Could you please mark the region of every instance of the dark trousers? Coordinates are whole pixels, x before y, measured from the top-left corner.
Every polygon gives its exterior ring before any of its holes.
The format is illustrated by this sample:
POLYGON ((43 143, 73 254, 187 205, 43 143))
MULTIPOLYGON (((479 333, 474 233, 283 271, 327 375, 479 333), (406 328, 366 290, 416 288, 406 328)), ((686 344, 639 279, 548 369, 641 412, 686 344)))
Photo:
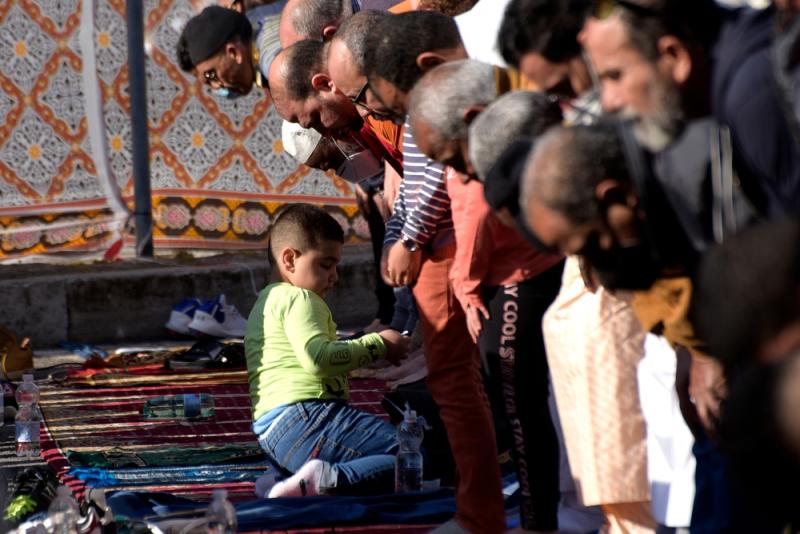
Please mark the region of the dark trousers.
POLYGON ((782 521, 773 517, 768 517, 758 512, 750 505, 744 491, 736 479, 731 478, 726 458, 717 444, 704 435, 696 436, 693 452, 696 460, 695 481, 696 489, 690 528, 690 534, 778 534, 784 532, 782 521))
POLYGON ((370 233, 375 265, 376 279, 375 295, 378 301, 378 310, 375 317, 379 319, 381 324, 390 324, 394 313, 394 305, 395 301, 394 290, 384 282, 380 274, 380 266, 383 244, 385 233, 385 223, 371 196, 369 202, 369 214, 365 214, 366 219, 370 233))
POLYGON ((558 526, 557 514, 559 498, 559 450, 557 438, 548 407, 549 385, 548 368, 542 331, 543 315, 555 298, 560 288, 563 262, 531 279, 513 285, 484 288, 483 297, 490 314, 490 320, 485 320, 479 342, 481 354, 488 367, 488 387, 491 403, 501 403, 512 434, 512 453, 520 485, 521 507, 521 527, 534 530, 556 530, 558 526))

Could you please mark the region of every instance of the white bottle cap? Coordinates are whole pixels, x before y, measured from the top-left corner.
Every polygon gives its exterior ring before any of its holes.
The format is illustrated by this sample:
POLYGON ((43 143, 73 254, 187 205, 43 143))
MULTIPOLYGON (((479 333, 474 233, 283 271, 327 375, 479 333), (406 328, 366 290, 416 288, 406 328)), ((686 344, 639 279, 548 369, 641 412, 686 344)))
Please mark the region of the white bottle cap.
POLYGON ((226 489, 217 489, 213 490, 212 495, 214 500, 222 500, 227 498, 227 493, 228 493, 226 489))
POLYGON ((72 497, 72 493, 70 489, 66 486, 62 485, 57 488, 57 496, 60 497, 72 497))
POLYGON ((24 374, 23 377, 23 381, 26 383, 33 382, 34 380, 34 375, 32 374, 24 374))

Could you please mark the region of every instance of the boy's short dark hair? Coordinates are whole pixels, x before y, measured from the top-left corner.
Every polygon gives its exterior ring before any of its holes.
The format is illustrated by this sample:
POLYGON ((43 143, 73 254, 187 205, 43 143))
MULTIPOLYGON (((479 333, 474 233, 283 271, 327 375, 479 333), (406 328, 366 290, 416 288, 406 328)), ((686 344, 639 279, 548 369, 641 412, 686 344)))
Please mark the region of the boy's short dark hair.
POLYGON ((274 255, 274 250, 289 246, 303 253, 319 247, 323 241, 336 241, 344 244, 344 231, 338 222, 326 211, 319 207, 303 203, 289 205, 283 210, 274 222, 270 231, 268 250, 270 265, 277 266, 277 261, 274 255))

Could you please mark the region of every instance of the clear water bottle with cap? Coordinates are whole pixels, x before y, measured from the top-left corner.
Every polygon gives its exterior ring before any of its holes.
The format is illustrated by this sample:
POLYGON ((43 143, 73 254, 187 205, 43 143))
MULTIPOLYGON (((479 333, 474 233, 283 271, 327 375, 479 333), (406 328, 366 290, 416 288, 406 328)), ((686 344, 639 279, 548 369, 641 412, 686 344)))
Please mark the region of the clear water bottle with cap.
POLYGON ((143 408, 143 416, 146 418, 183 418, 187 419, 206 418, 214 416, 214 399, 212 395, 205 393, 194 393, 190 394, 174 395, 151 398, 146 401, 143 408))
POLYGON ((16 444, 16 455, 19 457, 38 457, 41 451, 40 438, 40 431, 41 415, 38 408, 35 404, 24 404, 19 407, 15 420, 16 444))
POLYGON ((23 382, 17 389, 15 393, 15 397, 19 407, 21 407, 25 404, 38 406, 40 395, 39 389, 35 384, 33 374, 23 374, 23 382))
POLYGON ((213 499, 206 512, 207 530, 208 534, 232 534, 236 532, 237 524, 236 512, 232 504, 227 499, 227 490, 223 489, 215 489, 212 494, 213 499))
POLYGON ((420 449, 424 433, 423 427, 424 421, 417 417, 416 411, 411 410, 407 403, 403 420, 397 428, 397 438, 399 447, 396 458, 395 475, 395 492, 410 492, 422 490, 423 472, 423 459, 420 449))
POLYGON ((59 486, 57 490, 57 494, 55 498, 48 507, 48 517, 51 527, 48 532, 52 534, 78 534, 78 523, 81 517, 79 507, 69 488, 65 486, 59 486))

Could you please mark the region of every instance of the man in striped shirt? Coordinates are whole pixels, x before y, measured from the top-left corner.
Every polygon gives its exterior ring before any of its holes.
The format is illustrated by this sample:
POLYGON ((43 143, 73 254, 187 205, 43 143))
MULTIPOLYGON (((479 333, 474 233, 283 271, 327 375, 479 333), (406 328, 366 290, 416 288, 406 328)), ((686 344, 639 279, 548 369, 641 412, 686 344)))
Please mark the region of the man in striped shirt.
MULTIPOLYGON (((467 532, 492 534, 506 531, 495 435, 490 410, 480 375, 477 349, 467 332, 464 314, 451 288, 448 275, 455 253, 455 240, 443 166, 425 157, 415 144, 410 127, 406 121, 403 142, 404 176, 384 243, 385 277, 394 285, 412 285, 419 312, 428 371, 428 389, 439 406, 459 474, 456 496, 457 511, 455 520, 442 526, 435 532, 467 532)), ((453 19, 437 13, 420 11, 401 14, 377 23, 368 36, 365 70, 370 88, 367 105, 399 122, 405 120, 409 91, 424 72, 441 63, 468 57, 453 19)))

